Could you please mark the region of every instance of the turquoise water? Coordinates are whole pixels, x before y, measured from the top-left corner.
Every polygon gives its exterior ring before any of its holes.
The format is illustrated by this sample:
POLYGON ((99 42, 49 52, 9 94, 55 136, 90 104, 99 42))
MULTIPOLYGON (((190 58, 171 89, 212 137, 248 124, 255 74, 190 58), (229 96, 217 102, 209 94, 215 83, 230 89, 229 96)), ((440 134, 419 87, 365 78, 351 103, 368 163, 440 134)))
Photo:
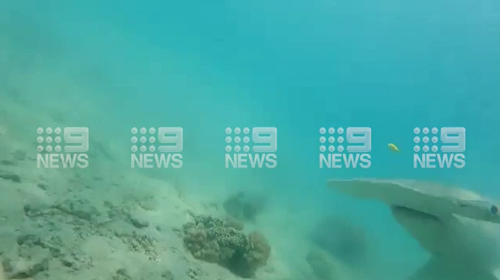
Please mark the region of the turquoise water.
MULTIPOLYGON (((181 182, 189 194, 200 199, 221 192, 244 189, 260 190, 271 194, 277 208, 285 209, 293 223, 308 225, 310 220, 331 212, 354 221, 364 228, 382 256, 381 270, 400 270, 404 275, 425 259, 426 254, 391 217, 389 211, 380 204, 352 199, 326 189, 325 183, 328 178, 406 178, 450 183, 498 198, 499 124, 500 88, 500 4, 495 1, 461 1, 400 3, 396 1, 178 1, 127 1, 118 2, 88 1, 45 1, 38 3, 26 1, 4 1, 0 6, 0 33, 11 41, 7 64, 2 66, 0 82, 7 84, 23 81, 23 72, 36 68, 39 73, 64 73, 80 86, 79 90, 49 86, 25 93, 31 103, 50 103, 63 99, 83 100, 99 113, 93 118, 80 118, 80 100, 67 110, 67 124, 87 127, 100 138, 128 145, 131 127, 179 126, 184 128, 184 165, 182 169, 157 172, 167 180, 181 182), (274 169, 228 169, 224 167, 225 127, 269 126, 278 128, 278 167, 274 169), (462 169, 413 169, 413 127, 459 126, 467 129, 466 167, 462 169), (318 169, 319 127, 343 127, 362 126, 372 128, 372 166, 368 169, 318 169), (402 152, 398 154, 388 151, 387 143, 396 143, 402 152)), ((128 160, 116 162, 118 169, 131 168, 128 160)), ((124 159, 130 151, 123 149, 124 159)))

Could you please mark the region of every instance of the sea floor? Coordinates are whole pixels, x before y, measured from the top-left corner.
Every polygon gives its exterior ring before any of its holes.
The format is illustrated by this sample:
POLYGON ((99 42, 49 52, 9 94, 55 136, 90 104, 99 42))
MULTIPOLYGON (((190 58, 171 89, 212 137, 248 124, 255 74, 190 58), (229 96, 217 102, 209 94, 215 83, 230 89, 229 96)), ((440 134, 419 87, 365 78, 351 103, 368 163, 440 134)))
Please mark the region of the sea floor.
MULTIPOLYGON (((0 279, 74 280, 178 279, 219 280, 242 279, 221 266, 195 259, 183 244, 182 226, 198 215, 208 215, 222 219, 226 215, 221 205, 222 201, 203 200, 185 194, 179 186, 138 171, 114 167, 117 160, 112 152, 113 143, 99 142, 93 144, 112 148, 94 150, 92 165, 86 169, 56 169, 36 168, 36 133, 30 129, 37 127, 35 123, 50 123, 56 126, 66 125, 57 116, 64 113, 56 110, 47 110, 47 106, 36 106, 23 97, 22 91, 3 88, 0 92, 0 142, 0 257, 2 262, 0 279)), ((270 229, 256 222, 250 227, 267 234, 272 251, 267 264, 258 270, 254 278, 263 280, 336 279, 368 279, 352 276, 358 274, 322 251, 311 256, 312 247, 307 239, 283 238, 293 226, 270 229)))

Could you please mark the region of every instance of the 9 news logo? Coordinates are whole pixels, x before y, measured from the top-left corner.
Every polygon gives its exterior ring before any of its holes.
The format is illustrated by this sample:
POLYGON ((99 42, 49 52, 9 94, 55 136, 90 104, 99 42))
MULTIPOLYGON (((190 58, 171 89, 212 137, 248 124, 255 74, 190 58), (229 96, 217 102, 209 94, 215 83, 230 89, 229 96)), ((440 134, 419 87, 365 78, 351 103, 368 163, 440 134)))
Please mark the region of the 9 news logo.
POLYGON ((435 127, 430 130, 426 127, 422 129, 417 127, 413 131, 415 136, 413 140, 415 144, 414 146, 413 167, 426 169, 437 168, 449 168, 453 167, 459 169, 464 168, 466 164, 465 160, 466 142, 466 129, 463 127, 443 127, 439 129, 435 127))
POLYGON ((244 128, 243 130, 237 127, 233 130, 229 126, 225 131, 226 136, 225 140, 226 144, 225 151, 225 168, 245 169, 248 168, 267 168, 272 169, 277 166, 277 128, 273 127, 264 127, 244 128))

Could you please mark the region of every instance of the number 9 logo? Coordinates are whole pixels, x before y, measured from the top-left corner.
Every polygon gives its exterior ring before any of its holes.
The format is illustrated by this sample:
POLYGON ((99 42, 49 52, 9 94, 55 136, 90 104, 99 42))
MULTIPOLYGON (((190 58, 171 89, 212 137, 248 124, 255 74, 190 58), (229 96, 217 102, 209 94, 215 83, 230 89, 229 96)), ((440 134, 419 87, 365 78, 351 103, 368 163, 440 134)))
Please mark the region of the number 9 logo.
POLYGON ((346 133, 347 143, 352 144, 364 144, 362 145, 348 146, 347 149, 348 152, 362 153, 366 153, 371 151, 371 128, 367 127, 348 127, 346 133), (362 136, 356 136, 360 134, 362 136))
POLYGON ((64 151, 70 153, 86 153, 89 149, 89 129, 85 127, 68 127, 64 129, 64 142, 67 144, 81 144, 79 145, 67 145, 64 147, 64 151))
POLYGON ((158 150, 163 153, 179 153, 183 151, 183 129, 180 127, 160 127, 158 130, 158 142, 162 144, 171 144, 169 145, 162 145, 158 147, 158 150))
POLYGON ((257 127, 252 129, 252 139, 255 144, 269 144, 267 145, 263 145, 253 146, 252 149, 254 152, 267 153, 273 153, 277 151, 277 128, 273 127, 257 127))
POLYGON ((461 153, 465 152, 466 148, 466 132, 465 128, 461 127, 442 127, 441 130, 441 142, 444 144, 456 144, 454 145, 444 145, 440 148, 442 152, 451 153, 461 153))

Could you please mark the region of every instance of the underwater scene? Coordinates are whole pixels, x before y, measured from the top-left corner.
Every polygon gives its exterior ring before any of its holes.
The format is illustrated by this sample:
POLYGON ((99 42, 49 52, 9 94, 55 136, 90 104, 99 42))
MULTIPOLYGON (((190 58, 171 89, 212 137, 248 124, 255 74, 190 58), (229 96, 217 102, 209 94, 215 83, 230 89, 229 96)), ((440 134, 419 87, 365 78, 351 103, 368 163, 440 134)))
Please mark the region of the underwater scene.
POLYGON ((5 0, 0 2, 0 280, 472 280, 500 280, 500 71, 500 2, 492 0, 416 1, 375 0, 245 1, 119 1, 5 0))

